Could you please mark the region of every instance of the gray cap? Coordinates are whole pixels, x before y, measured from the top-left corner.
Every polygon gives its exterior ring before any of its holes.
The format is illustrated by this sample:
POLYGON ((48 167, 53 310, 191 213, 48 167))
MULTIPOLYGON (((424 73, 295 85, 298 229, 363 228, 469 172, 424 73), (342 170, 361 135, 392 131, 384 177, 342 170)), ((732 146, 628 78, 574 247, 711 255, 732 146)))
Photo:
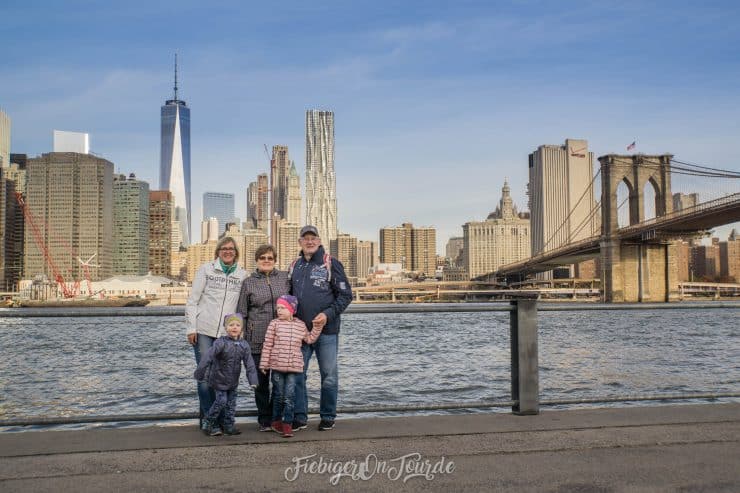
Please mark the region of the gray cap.
POLYGON ((300 231, 300 235, 298 236, 302 237, 307 234, 312 234, 318 237, 320 236, 316 227, 312 225, 305 225, 300 231))

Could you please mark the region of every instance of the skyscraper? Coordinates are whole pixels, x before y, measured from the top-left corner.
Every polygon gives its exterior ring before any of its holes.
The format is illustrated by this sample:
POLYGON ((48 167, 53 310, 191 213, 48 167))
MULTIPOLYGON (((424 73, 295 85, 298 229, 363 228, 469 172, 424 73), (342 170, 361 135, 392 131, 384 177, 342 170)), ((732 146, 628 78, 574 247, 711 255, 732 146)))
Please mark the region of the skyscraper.
POLYGON ((294 162, 292 162, 290 167, 288 179, 287 200, 286 220, 292 224, 300 224, 301 200, 300 178, 299 177, 294 162))
POLYGON ((10 164, 0 168, 0 270, 0 287, 7 291, 15 291, 23 271, 23 261, 24 231, 25 225, 22 211, 15 197, 15 193, 22 193, 25 197, 26 185, 26 155, 10 154, 10 164))
MULTIPOLYGON (((535 255, 599 233, 600 216, 595 211, 593 179, 593 153, 588 151, 588 142, 584 140, 566 139, 565 145, 541 145, 529 157, 529 178, 528 191, 531 216, 531 254, 535 255)), ((538 277, 548 278, 550 274, 545 274, 538 277)))
POLYGON ((191 230, 191 172, 190 149, 190 110, 184 101, 178 99, 177 74, 177 57, 175 57, 175 73, 174 96, 172 100, 167 100, 161 108, 161 139, 160 162, 160 189, 172 191, 174 204, 175 220, 179 225, 182 246, 188 246, 192 241, 191 230))
POLYGON ((266 235, 268 232, 269 210, 269 202, 268 204, 269 192, 268 176, 265 172, 257 176, 257 181, 249 183, 247 194, 247 208, 246 229, 257 229, 263 231, 266 235))
MULTIPOLYGON (((218 221, 218 233, 219 235, 225 231, 228 223, 236 222, 234 210, 235 208, 235 201, 234 194, 213 192, 205 192, 203 196, 203 219, 204 221, 210 218, 216 218, 218 221)), ((203 238, 200 238, 202 242, 207 241, 203 238)))
POLYGON ((336 185, 334 162, 334 115, 332 111, 307 110, 306 116, 306 223, 316 226, 325 246, 330 245, 330 241, 337 238, 337 218, 336 185))
POLYGON ((149 183, 140 180, 132 173, 128 178, 124 175, 115 175, 113 181, 113 218, 114 222, 113 269, 113 275, 146 275, 149 269, 149 183))
POLYGON ((11 121, 8 115, 0 109, 0 168, 9 166, 11 134, 10 136, 11 128, 11 121))
POLYGON ((274 145, 272 149, 271 170, 270 175, 271 197, 271 210, 270 217, 274 218, 276 214, 283 218, 287 218, 288 198, 288 183, 290 167, 290 160, 287 146, 279 145, 274 145))
POLYGON ((149 270, 153 275, 160 276, 170 276, 172 269, 172 240, 171 236, 172 222, 172 196, 170 191, 150 191, 149 198, 149 270))
POLYGON ((86 260, 95 254, 90 272, 93 281, 110 277, 112 272, 113 236, 113 202, 112 195, 113 163, 93 155, 74 153, 46 153, 40 157, 29 159, 27 165, 27 185, 26 203, 42 236, 34 238, 34 228, 26 226, 25 231, 25 254, 24 277, 30 279, 41 273, 53 280, 54 274, 45 257, 45 253, 36 241, 41 242, 59 271, 70 281, 69 272, 76 279, 82 279, 82 268, 78 258, 86 260))

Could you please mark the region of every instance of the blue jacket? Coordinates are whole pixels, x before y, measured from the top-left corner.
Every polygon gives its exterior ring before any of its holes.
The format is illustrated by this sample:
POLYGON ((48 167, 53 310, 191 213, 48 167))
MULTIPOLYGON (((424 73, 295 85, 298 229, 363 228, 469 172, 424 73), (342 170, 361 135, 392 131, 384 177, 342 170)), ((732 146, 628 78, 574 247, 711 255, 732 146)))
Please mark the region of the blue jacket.
POLYGON ((323 312, 327 317, 327 323, 323 329, 323 334, 338 334, 340 329, 340 315, 352 301, 352 292, 341 262, 335 258, 331 257, 331 277, 324 263, 325 250, 322 245, 308 262, 302 255, 295 264, 291 275, 292 289, 292 294, 298 298, 298 305, 296 316, 305 323, 310 332, 312 328, 312 321, 314 317, 323 312))
POLYGON ((257 371, 251 353, 249 345, 244 339, 233 340, 228 336, 222 336, 214 342, 207 354, 201 359, 194 373, 194 378, 200 381, 204 380, 213 388, 217 390, 232 390, 238 387, 242 361, 246 369, 246 374, 250 385, 256 385, 258 381, 257 371))

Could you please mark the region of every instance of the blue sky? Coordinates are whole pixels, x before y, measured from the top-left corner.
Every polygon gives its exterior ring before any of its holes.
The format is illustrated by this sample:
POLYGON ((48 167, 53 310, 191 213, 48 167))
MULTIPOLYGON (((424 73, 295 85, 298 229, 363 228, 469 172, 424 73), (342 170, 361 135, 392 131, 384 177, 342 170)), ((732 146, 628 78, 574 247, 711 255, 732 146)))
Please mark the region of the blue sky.
MULTIPOLYGON (((115 163, 117 171, 135 174, 158 188, 160 105, 172 95, 172 65, 175 51, 180 59, 180 96, 191 108, 193 230, 198 236, 203 192, 220 191, 236 194, 238 215, 244 217, 247 184, 268 167, 262 145, 286 144, 303 180, 305 173, 304 121, 306 108, 329 109, 335 111, 337 193, 340 231, 377 241, 379 228, 408 222, 438 227, 438 249, 468 221, 484 219, 496 206, 506 177, 519 210, 526 210, 527 155, 542 144, 562 144, 566 138, 586 138, 594 154, 626 153, 625 146, 637 138, 639 153, 671 153, 685 161, 739 171, 737 148, 740 130, 740 2, 632 1, 614 2, 486 1, 284 1, 279 3, 230 1, 99 2, 87 1, 43 2, 4 0, 0 7, 3 42, 0 51, 0 106, 12 119, 12 151, 37 155, 51 150, 52 129, 90 132, 92 150, 115 163)), ((690 192, 692 185, 675 183, 674 191, 690 192)), ((736 191, 737 182, 718 185, 736 191)))

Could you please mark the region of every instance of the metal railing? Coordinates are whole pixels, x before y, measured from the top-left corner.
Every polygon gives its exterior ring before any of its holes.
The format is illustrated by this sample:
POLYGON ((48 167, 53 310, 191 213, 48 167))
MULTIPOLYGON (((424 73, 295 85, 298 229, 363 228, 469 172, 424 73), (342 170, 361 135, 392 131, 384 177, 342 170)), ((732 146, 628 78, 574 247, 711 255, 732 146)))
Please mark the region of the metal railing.
MULTIPOLYGON (((448 303, 373 305, 351 305, 346 313, 364 314, 389 313, 510 312, 511 401, 481 401, 435 404, 401 405, 372 405, 339 408, 337 412, 348 414, 388 412, 433 411, 510 407, 514 415, 533 415, 539 413, 540 406, 587 404, 616 402, 735 398, 740 396, 740 392, 708 392, 657 394, 635 394, 589 398, 540 400, 539 391, 538 334, 537 311, 608 310, 731 308, 740 309, 740 302, 716 302, 671 304, 659 303, 558 305, 538 304, 537 299, 517 299, 507 303, 448 303)), ((20 418, 0 420, 0 427, 39 426, 73 424, 119 422, 134 422, 195 419, 199 416, 197 412, 182 413, 167 413, 85 416, 20 418)), ((65 316, 179 316, 184 314, 184 307, 163 307, 141 308, 132 307, 112 310, 100 310, 90 309, 76 310, 64 309, 65 316)), ((60 311, 53 309, 0 309, 0 317, 37 317, 60 316, 60 311)), ((257 416, 256 410, 236 412, 238 417, 257 416)), ((318 414, 318 409, 311 408, 309 414, 318 414)))

